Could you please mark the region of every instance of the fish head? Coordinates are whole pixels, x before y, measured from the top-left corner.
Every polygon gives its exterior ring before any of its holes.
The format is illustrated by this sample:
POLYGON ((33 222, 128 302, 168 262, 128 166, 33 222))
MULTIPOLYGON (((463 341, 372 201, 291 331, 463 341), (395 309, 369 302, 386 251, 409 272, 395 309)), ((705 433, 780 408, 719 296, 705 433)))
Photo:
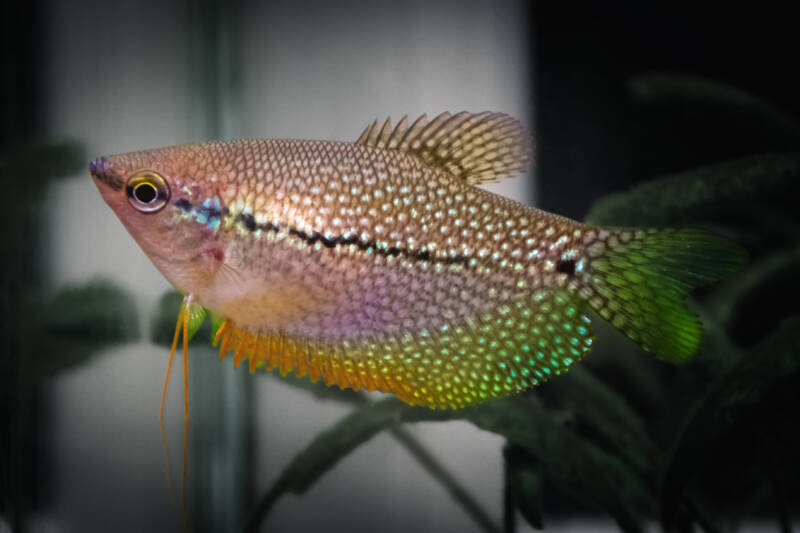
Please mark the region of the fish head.
POLYGON ((198 224, 192 217, 192 206, 197 204, 197 199, 213 195, 204 176, 197 171, 197 165, 192 163, 196 151, 192 144, 130 153, 97 158, 90 165, 90 173, 101 195, 142 249, 170 282, 184 292, 192 292, 207 274, 207 265, 200 261, 215 233, 204 224, 198 224))

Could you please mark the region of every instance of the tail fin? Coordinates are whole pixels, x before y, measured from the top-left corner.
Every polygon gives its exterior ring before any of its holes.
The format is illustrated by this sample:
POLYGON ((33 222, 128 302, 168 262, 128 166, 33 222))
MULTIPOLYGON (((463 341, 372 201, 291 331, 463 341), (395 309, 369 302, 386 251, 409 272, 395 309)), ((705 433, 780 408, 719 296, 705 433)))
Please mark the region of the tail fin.
POLYGON ((738 270, 746 261, 746 253, 732 242, 706 231, 665 229, 638 230, 619 228, 603 228, 597 230, 599 238, 588 245, 583 288, 580 292, 591 308, 647 351, 668 362, 681 363, 688 361, 698 349, 702 335, 702 327, 697 316, 686 306, 685 299, 693 288, 720 280, 738 270))

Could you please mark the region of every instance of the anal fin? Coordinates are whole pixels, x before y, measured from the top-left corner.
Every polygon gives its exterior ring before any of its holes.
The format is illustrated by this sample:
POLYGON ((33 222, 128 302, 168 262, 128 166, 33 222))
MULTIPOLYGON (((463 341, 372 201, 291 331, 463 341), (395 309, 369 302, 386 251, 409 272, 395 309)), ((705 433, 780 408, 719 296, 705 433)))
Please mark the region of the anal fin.
POLYGON ((283 375, 294 370, 298 376, 307 374, 312 382, 323 381, 326 385, 359 390, 391 392, 409 404, 440 408, 457 408, 528 389, 566 371, 591 349, 593 338, 588 318, 584 315, 578 298, 561 290, 544 289, 503 306, 463 324, 449 325, 379 342, 360 340, 325 342, 300 340, 276 333, 252 332, 234 325, 225 326, 220 336, 221 357, 233 349, 235 366, 249 358, 249 370, 278 368, 283 375))

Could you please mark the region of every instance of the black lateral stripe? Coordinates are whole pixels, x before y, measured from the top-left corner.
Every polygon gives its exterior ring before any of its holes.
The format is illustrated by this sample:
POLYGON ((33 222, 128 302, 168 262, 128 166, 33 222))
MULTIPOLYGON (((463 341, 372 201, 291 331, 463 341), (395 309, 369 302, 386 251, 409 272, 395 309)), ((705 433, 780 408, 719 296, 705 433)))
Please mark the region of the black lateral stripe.
POLYGON ((188 211, 192 209, 192 205, 191 202, 184 198, 180 198, 173 203, 182 210, 184 211, 188 211))
POLYGON ((196 213, 205 215, 209 219, 218 218, 228 215, 230 211, 226 206, 219 209, 212 207, 205 207, 201 205, 193 205, 187 198, 181 198, 173 202, 175 206, 186 212, 194 211, 196 213))
MULTIPOLYGON (((254 216, 250 213, 237 213, 234 220, 250 232, 254 232, 258 230, 278 233, 282 226, 288 228, 288 234, 298 238, 310 245, 314 245, 318 242, 328 248, 353 245, 363 251, 371 250, 376 254, 396 257, 400 256, 414 260, 451 265, 456 264, 468 265, 470 257, 459 255, 444 257, 432 257, 428 250, 413 251, 402 248, 380 246, 374 241, 361 241, 358 236, 352 235, 348 237, 343 236, 327 237, 318 232, 306 233, 298 229, 281 224, 276 224, 269 222, 257 223, 254 216)), ((208 216, 226 216, 230 213, 226 206, 222 211, 195 206, 187 199, 182 198, 175 201, 174 205, 185 211, 206 211, 208 216)))
POLYGON ((469 258, 461 255, 446 257, 432 257, 429 251, 411 251, 404 248, 379 246, 376 241, 361 241, 357 236, 343 237, 345 236, 327 237, 317 232, 309 234, 294 228, 289 228, 288 233, 299 238, 308 244, 313 245, 319 242, 327 248, 333 248, 337 246, 343 246, 354 245, 362 251, 372 250, 376 254, 395 257, 400 256, 415 260, 446 264, 460 264, 465 265, 469 263, 469 258))

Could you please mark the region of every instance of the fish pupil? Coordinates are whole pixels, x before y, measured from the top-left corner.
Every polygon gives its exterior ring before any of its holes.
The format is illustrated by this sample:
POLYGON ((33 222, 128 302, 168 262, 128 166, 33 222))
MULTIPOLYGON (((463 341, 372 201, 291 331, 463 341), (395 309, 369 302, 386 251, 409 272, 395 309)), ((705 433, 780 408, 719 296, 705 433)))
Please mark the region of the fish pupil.
POLYGON ((134 190, 134 195, 138 201, 146 204, 151 202, 157 197, 157 192, 154 186, 150 184, 144 183, 137 186, 134 190))

